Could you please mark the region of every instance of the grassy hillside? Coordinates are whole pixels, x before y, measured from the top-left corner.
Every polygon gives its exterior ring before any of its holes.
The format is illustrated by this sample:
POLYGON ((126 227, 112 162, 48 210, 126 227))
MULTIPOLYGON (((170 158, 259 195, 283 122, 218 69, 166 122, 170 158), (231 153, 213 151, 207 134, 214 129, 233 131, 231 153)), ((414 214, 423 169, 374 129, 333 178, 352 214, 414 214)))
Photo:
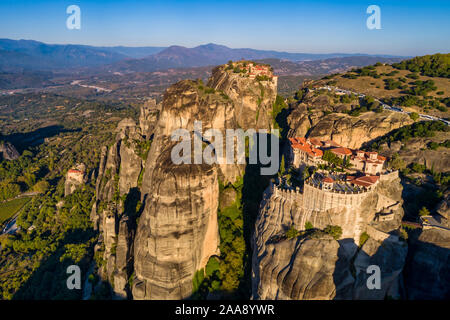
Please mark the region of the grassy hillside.
POLYGON ((347 73, 328 76, 315 84, 320 85, 326 84, 358 92, 381 99, 389 104, 401 106, 407 111, 418 112, 445 118, 449 118, 450 98, 450 79, 448 76, 450 54, 438 55, 419 57, 390 65, 378 63, 374 65, 356 69, 353 69, 347 73))
POLYGON ((0 203, 0 225, 5 221, 9 219, 10 218, 22 208, 30 199, 31 198, 18 198, 20 199, 16 199, 2 203, 0 203))

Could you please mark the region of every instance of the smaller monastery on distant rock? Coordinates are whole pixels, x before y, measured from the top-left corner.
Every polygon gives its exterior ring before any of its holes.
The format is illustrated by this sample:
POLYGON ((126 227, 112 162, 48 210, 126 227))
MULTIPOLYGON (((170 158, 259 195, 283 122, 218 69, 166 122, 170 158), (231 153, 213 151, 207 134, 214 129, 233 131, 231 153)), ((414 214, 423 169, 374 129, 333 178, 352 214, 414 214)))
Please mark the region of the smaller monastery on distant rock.
POLYGON ((69 195, 75 191, 77 187, 85 183, 86 181, 85 172, 86 174, 86 166, 83 164, 78 164, 78 165, 68 170, 66 177, 65 186, 65 196, 69 195))

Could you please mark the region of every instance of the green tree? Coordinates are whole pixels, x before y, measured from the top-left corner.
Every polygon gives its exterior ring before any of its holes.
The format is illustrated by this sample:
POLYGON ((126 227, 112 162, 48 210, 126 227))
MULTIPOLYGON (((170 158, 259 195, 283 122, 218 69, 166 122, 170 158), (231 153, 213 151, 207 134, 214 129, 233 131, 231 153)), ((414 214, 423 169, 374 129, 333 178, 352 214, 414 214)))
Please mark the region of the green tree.
POLYGON ((204 279, 204 269, 201 269, 196 272, 195 272, 193 280, 193 293, 197 292, 199 290, 202 283, 204 279))
POLYGON ((362 247, 367 240, 369 239, 369 235, 365 232, 363 232, 360 236, 359 242, 359 246, 362 247))
POLYGON ((392 157, 388 164, 389 167, 395 170, 401 170, 406 168, 406 164, 404 160, 396 153, 392 155, 392 157))
POLYGON ((339 157, 329 150, 325 150, 324 154, 322 157, 322 159, 328 162, 336 165, 341 166, 343 165, 343 160, 339 157))
POLYGON ((292 225, 286 233, 286 237, 290 239, 297 237, 299 234, 298 230, 295 229, 293 225, 292 225))
POLYGON ((411 112, 409 115, 412 120, 415 121, 419 119, 419 114, 415 112, 411 112))
POLYGON ((220 264, 217 258, 213 257, 211 257, 208 262, 205 268, 206 275, 209 277, 211 277, 217 272, 219 272, 220 264))
POLYGON ((425 207, 422 207, 419 212, 420 217, 421 216, 425 216, 430 215, 430 211, 425 207))
POLYGON ((0 183, 0 200, 5 200, 13 198, 20 194, 21 192, 20 186, 17 184, 12 182, 9 182, 5 183, 0 183))
POLYGON ((413 171, 418 173, 422 173, 426 170, 426 166, 418 163, 413 163, 411 167, 413 171))
POLYGON ((305 224, 305 230, 310 230, 314 229, 314 228, 313 224, 309 221, 308 220, 305 224))
POLYGON ((282 157, 282 158, 280 166, 279 175, 282 176, 285 174, 285 159, 283 154, 282 157))
POLYGON ((34 185, 33 190, 33 191, 38 192, 42 194, 46 193, 50 186, 50 185, 46 180, 42 180, 40 181, 34 185))
POLYGON ((329 225, 324 229, 324 233, 325 232, 331 235, 336 240, 340 239, 340 238, 342 235, 342 229, 340 226, 334 225, 329 225))

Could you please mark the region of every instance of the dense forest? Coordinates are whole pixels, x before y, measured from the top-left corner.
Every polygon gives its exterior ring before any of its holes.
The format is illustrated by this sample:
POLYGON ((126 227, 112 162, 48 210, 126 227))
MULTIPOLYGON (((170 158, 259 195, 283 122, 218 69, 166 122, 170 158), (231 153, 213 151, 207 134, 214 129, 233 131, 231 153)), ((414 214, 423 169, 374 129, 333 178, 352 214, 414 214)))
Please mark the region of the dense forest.
MULTIPOLYGON (((101 147, 113 144, 117 122, 126 117, 136 118, 140 107, 116 103, 110 104, 93 101, 81 101, 74 98, 60 96, 27 94, 14 97, 3 97, 2 102, 12 106, 0 111, 7 126, 2 127, 2 139, 14 143, 21 154, 18 159, 10 161, 0 161, 0 201, 6 201, 1 205, 0 216, 5 218, 2 223, 16 213, 18 230, 14 235, 0 234, 0 299, 81 299, 81 292, 76 290, 68 290, 65 282, 67 278, 66 269, 68 265, 75 264, 80 266, 85 274, 93 257, 93 246, 96 241, 97 234, 93 232, 92 225, 89 217, 94 197, 95 174, 99 164, 101 147), (71 194, 64 198, 64 189, 65 175, 70 168, 79 163, 85 164, 89 182, 71 194), (48 109, 55 110, 55 114, 49 116, 48 109), (47 117, 54 117, 51 123, 46 122, 47 117), (22 111, 14 114, 15 106, 22 111), (15 200, 10 200, 18 196, 25 196, 15 200), (29 121, 13 121, 19 119, 29 121)), ((89 281, 99 281, 95 277, 89 281)))
POLYGON ((417 57, 397 63, 393 64, 394 67, 403 70, 408 70, 412 72, 419 72, 423 75, 434 77, 441 77, 450 78, 450 54, 435 54, 433 55, 429 55, 417 57))

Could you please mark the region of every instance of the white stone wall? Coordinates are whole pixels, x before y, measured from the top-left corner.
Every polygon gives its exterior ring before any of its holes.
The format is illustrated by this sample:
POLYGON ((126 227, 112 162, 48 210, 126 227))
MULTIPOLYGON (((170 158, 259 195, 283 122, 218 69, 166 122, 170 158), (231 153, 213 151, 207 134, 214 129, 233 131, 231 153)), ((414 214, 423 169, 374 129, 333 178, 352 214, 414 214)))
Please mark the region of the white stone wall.
POLYGON ((339 193, 331 191, 327 191, 317 188, 305 183, 304 188, 303 203, 303 207, 305 210, 318 211, 325 211, 331 209, 343 207, 350 207, 348 208, 359 206, 362 201, 367 195, 370 192, 352 193, 339 193))
POLYGON ((299 206, 301 206, 303 202, 303 194, 298 190, 300 189, 295 190, 289 189, 284 189, 278 186, 274 186, 273 190, 275 198, 276 197, 280 197, 288 201, 294 202, 295 203, 299 206))
POLYGON ((380 181, 391 181, 395 179, 399 178, 399 171, 397 170, 389 173, 383 174, 380 175, 380 181))

